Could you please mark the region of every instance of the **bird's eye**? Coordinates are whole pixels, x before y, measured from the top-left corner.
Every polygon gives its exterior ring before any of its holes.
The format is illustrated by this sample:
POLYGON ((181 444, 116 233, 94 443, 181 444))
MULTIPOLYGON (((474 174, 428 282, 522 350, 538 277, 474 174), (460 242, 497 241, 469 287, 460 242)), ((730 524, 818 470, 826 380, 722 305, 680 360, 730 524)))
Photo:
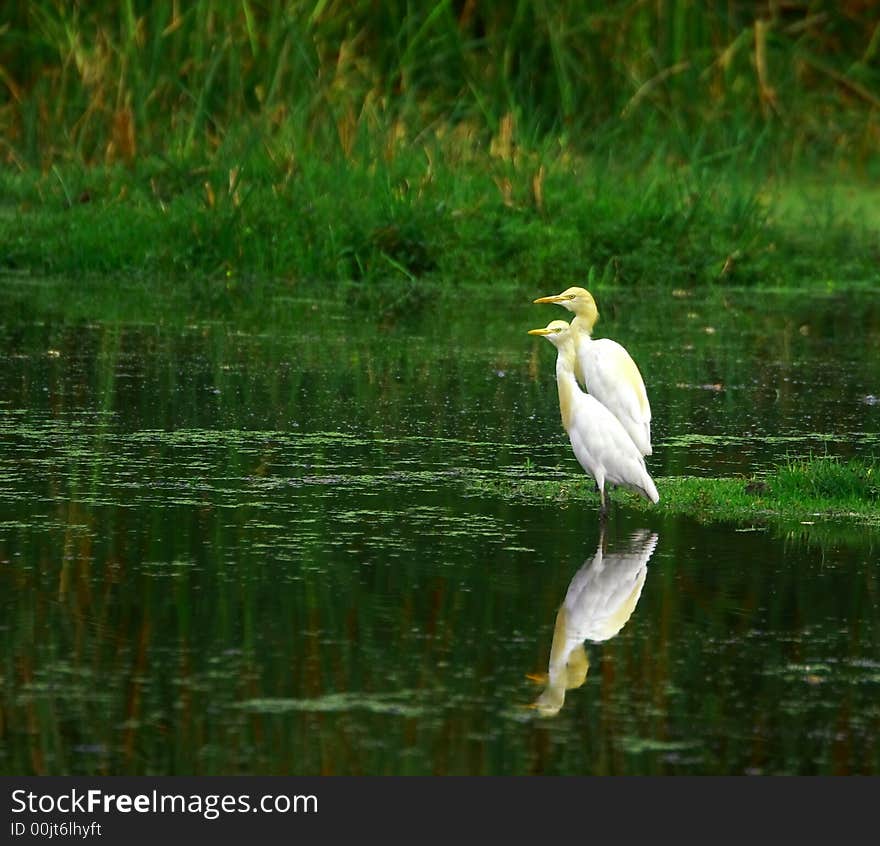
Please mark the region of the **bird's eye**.
POLYGON ((572 300, 576 298, 576 295, 569 295, 568 298, 570 300, 572 300))

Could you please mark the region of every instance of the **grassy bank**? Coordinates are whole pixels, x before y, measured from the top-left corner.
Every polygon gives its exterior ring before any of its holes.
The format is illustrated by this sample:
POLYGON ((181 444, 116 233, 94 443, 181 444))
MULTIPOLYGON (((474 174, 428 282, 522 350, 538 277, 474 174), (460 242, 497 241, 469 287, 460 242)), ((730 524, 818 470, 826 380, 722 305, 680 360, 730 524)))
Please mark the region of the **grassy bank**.
MULTIPOLYGON (((613 493, 612 499, 628 507, 670 514, 684 514, 706 522, 726 522, 743 525, 789 524, 808 525, 834 522, 880 526, 880 465, 874 460, 840 460, 835 457, 788 461, 750 478, 671 477, 655 479, 661 498, 659 504, 654 505, 626 492, 613 493)), ((591 480, 577 474, 564 481, 531 478, 528 472, 521 477, 478 481, 476 488, 490 490, 515 499, 546 500, 562 503, 586 503, 598 507, 598 495, 591 480)))
POLYGON ((597 283, 685 288, 707 285, 799 286, 860 285, 877 283, 876 193, 861 187, 753 176, 737 163, 709 170, 698 160, 675 169, 649 158, 635 171, 612 154, 602 161, 575 157, 550 145, 530 152, 491 154, 460 140, 437 140, 374 157, 373 142, 365 138, 363 156, 329 162, 279 163, 260 150, 233 165, 189 168, 154 160, 132 169, 57 167, 44 175, 29 173, 0 175, 0 243, 4 244, 0 265, 7 274, 168 276, 191 284, 194 278, 210 278, 213 297, 271 278, 310 294, 340 283, 389 285, 405 292, 437 280, 452 286, 512 281, 542 290, 584 281, 591 266, 597 283))
POLYGON ((39 0, 14 7, 4 31, 0 205, 0 271, 10 274, 172 278, 209 303, 258 295, 269 279, 311 293, 345 285, 388 288, 383 303, 418 297, 424 288, 512 280, 544 289, 548 280, 581 281, 591 266, 602 283, 678 288, 710 284, 779 286, 876 283, 876 196, 860 186, 877 167, 880 14, 858 3, 744 4, 615 0, 589 12, 580 3, 372 2, 109 3, 61 4, 39 0))

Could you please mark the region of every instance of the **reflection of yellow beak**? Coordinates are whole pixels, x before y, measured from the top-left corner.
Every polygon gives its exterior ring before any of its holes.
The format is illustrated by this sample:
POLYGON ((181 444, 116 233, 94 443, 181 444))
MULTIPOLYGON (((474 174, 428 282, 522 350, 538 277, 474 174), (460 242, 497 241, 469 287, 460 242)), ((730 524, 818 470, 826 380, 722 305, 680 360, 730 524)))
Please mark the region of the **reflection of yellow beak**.
POLYGON ((564 688, 559 688, 547 687, 537 699, 527 707, 537 710, 542 717, 552 717, 557 715, 562 708, 565 700, 565 692, 564 688))
POLYGON ((536 329, 528 330, 528 334, 533 335, 540 335, 542 336, 552 334, 554 331, 546 328, 536 329))
POLYGON ((555 303, 562 301, 563 297, 562 295, 555 295, 553 296, 549 296, 538 298, 533 301, 534 304, 555 303))

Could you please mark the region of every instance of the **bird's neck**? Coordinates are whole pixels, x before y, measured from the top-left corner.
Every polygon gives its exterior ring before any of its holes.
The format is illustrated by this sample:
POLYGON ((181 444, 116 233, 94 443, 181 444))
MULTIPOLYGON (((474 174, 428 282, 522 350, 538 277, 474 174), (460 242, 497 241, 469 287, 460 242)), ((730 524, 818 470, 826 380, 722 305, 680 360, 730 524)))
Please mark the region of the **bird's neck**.
POLYGON ((556 373, 560 410, 563 426, 567 432, 570 428, 574 409, 575 396, 579 390, 576 382, 574 372, 575 355, 573 347, 567 347, 558 351, 556 373))
POLYGON ((586 379, 583 371, 581 353, 586 350, 587 346, 592 343, 591 332, 595 321, 595 317, 576 316, 571 322, 571 326, 574 331, 574 335, 576 343, 576 355, 574 359, 574 374, 578 383, 586 385, 586 379))
POLYGON ((597 320, 598 315, 588 314, 577 314, 571 322, 571 326, 578 332, 580 342, 590 341, 593 329, 597 320))

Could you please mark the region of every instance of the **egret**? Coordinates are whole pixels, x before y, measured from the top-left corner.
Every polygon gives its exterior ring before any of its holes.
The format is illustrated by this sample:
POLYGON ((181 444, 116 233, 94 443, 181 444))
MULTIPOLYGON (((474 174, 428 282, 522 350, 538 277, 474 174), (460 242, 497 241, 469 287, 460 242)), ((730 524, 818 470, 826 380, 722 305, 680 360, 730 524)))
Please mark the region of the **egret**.
POLYGON ((585 681, 589 668, 584 642, 600 643, 615 637, 629 620, 638 602, 646 579, 648 563, 658 543, 658 535, 643 529, 632 534, 625 548, 607 554, 604 549, 604 533, 600 534, 599 545, 594 555, 587 559, 571 580, 564 600, 558 611, 550 651, 548 674, 530 679, 545 683, 545 688, 533 705, 543 716, 552 716, 558 713, 564 703, 566 691, 580 687, 585 681))
POLYGON ((537 298, 534 303, 556 303, 574 313, 575 317, 570 324, 574 333, 577 353, 575 375, 584 388, 604 405, 618 418, 643 455, 652 455, 650 428, 651 411, 643 378, 631 356, 623 346, 611 339, 592 339, 592 332, 599 315, 594 299, 590 292, 580 287, 570 287, 559 295, 537 298))
POLYGON ((577 383, 574 373, 576 355, 574 333, 566 321, 556 320, 541 329, 529 330, 529 334, 544 336, 557 348, 556 376, 562 424, 568 434, 574 454, 583 469, 595 479, 600 495, 600 516, 603 520, 607 515, 605 483, 623 486, 639 494, 654 503, 660 501, 657 489, 647 470, 642 454, 618 418, 595 397, 582 391, 577 383))

